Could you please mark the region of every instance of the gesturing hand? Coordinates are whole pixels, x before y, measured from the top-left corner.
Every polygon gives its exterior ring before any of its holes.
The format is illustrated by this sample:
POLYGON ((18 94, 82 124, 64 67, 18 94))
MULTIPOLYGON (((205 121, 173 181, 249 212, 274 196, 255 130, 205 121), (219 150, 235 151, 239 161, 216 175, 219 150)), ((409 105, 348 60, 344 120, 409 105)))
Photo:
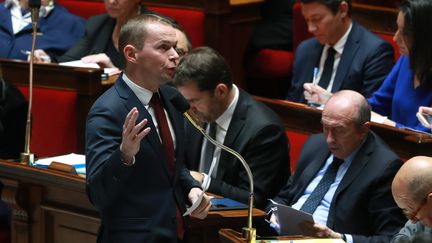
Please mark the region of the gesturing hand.
POLYGON ((120 146, 120 150, 122 155, 123 162, 128 164, 132 163, 134 157, 138 152, 140 147, 140 143, 143 138, 150 132, 151 128, 149 127, 143 129, 146 124, 147 124, 148 120, 146 119, 142 120, 140 123, 136 124, 137 119, 140 114, 135 106, 127 115, 125 121, 123 125, 122 142, 120 146))

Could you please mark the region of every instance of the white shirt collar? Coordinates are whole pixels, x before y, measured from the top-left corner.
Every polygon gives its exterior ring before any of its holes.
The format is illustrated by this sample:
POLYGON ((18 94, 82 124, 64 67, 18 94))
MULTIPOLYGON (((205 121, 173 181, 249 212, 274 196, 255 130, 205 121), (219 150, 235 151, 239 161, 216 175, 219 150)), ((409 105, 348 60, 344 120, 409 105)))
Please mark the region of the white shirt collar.
POLYGON ((225 130, 226 131, 228 130, 229 126, 239 98, 239 91, 236 85, 234 83, 232 89, 234 92, 234 97, 227 109, 225 111, 219 118, 217 118, 215 122, 216 122, 219 127, 220 128, 225 130))
MULTIPOLYGON (((336 52, 336 53, 340 54, 342 53, 348 37, 353 25, 351 21, 351 23, 349 27, 345 33, 333 46, 333 48, 336 52)), ((323 51, 327 51, 328 47, 329 49, 330 47, 327 43, 325 46, 325 50, 323 51)))
POLYGON ((123 73, 122 76, 122 78, 125 82, 130 89, 131 87, 131 89, 138 98, 143 105, 147 108, 151 99, 153 95, 153 92, 142 87, 138 85, 129 79, 125 73, 123 73))

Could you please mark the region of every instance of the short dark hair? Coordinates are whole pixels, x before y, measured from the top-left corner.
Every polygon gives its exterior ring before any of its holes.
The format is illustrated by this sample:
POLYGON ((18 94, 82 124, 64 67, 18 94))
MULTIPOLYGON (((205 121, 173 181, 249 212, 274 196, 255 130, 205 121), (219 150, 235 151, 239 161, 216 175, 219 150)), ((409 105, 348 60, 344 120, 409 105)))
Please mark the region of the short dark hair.
POLYGON ((182 58, 176 69, 175 75, 173 81, 174 85, 178 86, 182 86, 188 83, 195 82, 200 91, 213 91, 218 84, 223 83, 231 90, 233 83, 229 66, 223 57, 216 51, 209 47, 200 47, 194 49, 182 58))
POLYGON ((300 0, 302 4, 315 3, 319 3, 324 5, 330 9, 334 15, 335 14, 338 12, 339 7, 342 2, 346 2, 347 3, 349 7, 348 12, 348 16, 352 15, 351 14, 352 2, 351 0, 300 0))
POLYGON ((432 29, 432 2, 429 0, 405 0, 400 6, 400 10, 404 16, 404 29, 402 30, 404 34, 409 40, 408 44, 410 60, 410 67, 415 75, 419 80, 421 84, 425 84, 430 88, 432 88, 432 49, 431 45, 432 41, 432 34, 430 33, 432 29))
POLYGON ((118 44, 120 53, 122 58, 125 59, 123 52, 124 47, 129 44, 133 45, 136 49, 142 49, 145 41, 147 37, 147 24, 156 22, 168 25, 173 27, 173 23, 170 20, 159 15, 153 14, 140 14, 130 19, 121 27, 119 37, 119 42, 118 44))

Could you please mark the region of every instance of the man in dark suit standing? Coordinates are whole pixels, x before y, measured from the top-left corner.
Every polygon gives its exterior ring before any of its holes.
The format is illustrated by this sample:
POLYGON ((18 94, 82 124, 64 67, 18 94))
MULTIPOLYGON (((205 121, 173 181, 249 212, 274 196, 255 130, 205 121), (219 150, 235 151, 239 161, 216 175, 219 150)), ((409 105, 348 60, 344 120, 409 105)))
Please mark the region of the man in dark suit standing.
POLYGON ((315 83, 332 93, 345 89, 355 90, 366 97, 370 96, 381 84, 394 64, 393 50, 391 45, 387 42, 368 31, 362 26, 350 18, 351 0, 302 0, 302 12, 308 26, 308 31, 312 33, 314 37, 304 41, 296 49, 291 86, 286 99, 297 102, 305 102, 304 83, 315 83))
MULTIPOLYGON (((171 242, 183 241, 187 220, 181 215, 185 212, 186 202, 195 203, 202 191, 197 182, 192 178, 184 165, 185 145, 184 121, 181 113, 175 109, 169 99, 180 94, 173 88, 163 84, 171 80, 179 57, 175 49, 177 42, 175 31, 170 22, 155 15, 140 15, 131 19, 120 29, 119 48, 122 52, 126 63, 125 70, 116 83, 95 102, 88 115, 86 127, 86 146, 87 190, 90 200, 101 213, 101 226, 98 237, 98 242, 149 242, 155 234, 168 233, 171 242)), ((191 215, 203 219, 206 215, 211 204, 205 195, 198 208, 191 215)))
MULTIPOLYGON (((206 127, 207 133, 218 141, 240 153, 244 157, 252 172, 254 181, 255 206, 263 208, 266 199, 275 195, 286 182, 290 174, 289 161, 289 146, 284 129, 277 115, 267 107, 233 84, 230 70, 224 58, 211 48, 204 47, 193 50, 180 61, 173 82, 190 103, 192 112, 196 114, 200 120, 207 123, 206 127)), ((247 203, 249 196, 249 179, 240 161, 226 151, 222 151, 208 143, 196 130, 192 128, 187 134, 189 138, 187 156, 187 166, 196 180, 202 183, 207 176, 210 181, 209 192, 247 203), (208 176, 210 165, 214 159, 217 164, 213 172, 208 176)))
MULTIPOLYGON (((355 91, 345 90, 334 94, 325 105, 322 115, 323 134, 312 135, 305 143, 298 160, 294 174, 289 180, 287 184, 274 199, 275 201, 312 214, 316 224, 306 233, 318 237, 340 238, 348 242, 362 243, 369 242, 388 242, 391 238, 404 224, 404 216, 392 198, 391 185, 394 176, 403 163, 379 137, 369 130, 370 109, 364 97, 355 91)), ((277 227, 278 223, 272 213, 270 220, 277 227)))

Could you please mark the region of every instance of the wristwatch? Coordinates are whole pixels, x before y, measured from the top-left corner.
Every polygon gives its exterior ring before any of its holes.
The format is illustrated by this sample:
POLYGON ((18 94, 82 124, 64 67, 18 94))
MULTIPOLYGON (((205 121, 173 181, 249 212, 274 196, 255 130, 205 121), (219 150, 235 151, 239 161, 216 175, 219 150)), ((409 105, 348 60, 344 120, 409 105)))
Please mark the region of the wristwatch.
POLYGON ((345 234, 341 233, 341 237, 344 242, 347 242, 347 239, 345 234))

